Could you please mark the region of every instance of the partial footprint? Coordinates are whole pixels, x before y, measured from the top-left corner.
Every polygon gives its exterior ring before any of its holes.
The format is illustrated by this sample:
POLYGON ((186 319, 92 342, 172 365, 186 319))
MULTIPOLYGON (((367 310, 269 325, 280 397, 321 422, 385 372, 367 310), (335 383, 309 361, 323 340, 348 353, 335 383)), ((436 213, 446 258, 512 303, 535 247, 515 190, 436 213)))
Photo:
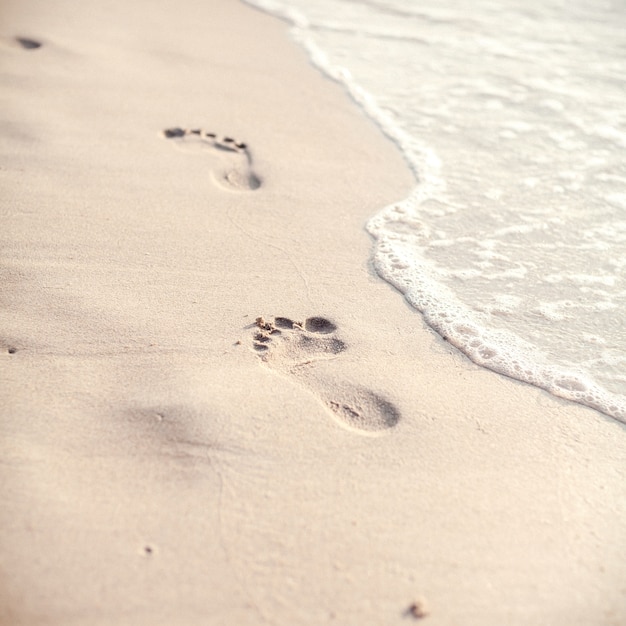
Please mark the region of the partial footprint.
POLYGON ((316 372, 315 364, 322 360, 335 359, 348 348, 336 335, 337 326, 331 321, 322 317, 311 317, 302 322, 297 322, 285 317, 276 317, 269 320, 260 317, 256 320, 252 344, 262 361, 271 368, 294 377, 316 395, 340 425, 363 434, 379 434, 395 426, 400 421, 400 413, 392 403, 380 395, 359 385, 339 384, 335 381, 326 380, 316 372))
POLYGON ((230 137, 224 137, 199 129, 185 129, 176 127, 163 130, 163 136, 168 139, 173 139, 182 147, 188 147, 205 148, 211 155, 219 160, 213 173, 217 182, 226 188, 238 190, 255 190, 261 186, 261 181, 252 168, 252 159, 248 147, 245 143, 237 141, 230 137))

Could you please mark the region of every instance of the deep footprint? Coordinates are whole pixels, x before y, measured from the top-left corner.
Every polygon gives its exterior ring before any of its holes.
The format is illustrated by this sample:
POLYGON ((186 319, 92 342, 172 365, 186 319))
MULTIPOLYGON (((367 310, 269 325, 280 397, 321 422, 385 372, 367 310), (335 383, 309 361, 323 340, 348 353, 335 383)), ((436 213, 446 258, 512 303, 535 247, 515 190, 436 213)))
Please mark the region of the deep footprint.
POLYGON ((252 166, 252 158, 248 146, 244 143, 227 136, 222 136, 200 129, 186 129, 174 127, 163 130, 163 136, 167 139, 173 139, 180 147, 189 148, 205 148, 210 149, 213 156, 219 158, 219 163, 213 173, 217 183, 229 189, 246 191, 258 189, 262 184, 259 178, 254 172, 252 166))
POLYGON ((381 433, 394 427, 400 420, 400 413, 390 401, 370 390, 356 385, 337 385, 318 376, 315 371, 315 362, 335 358, 347 349, 345 342, 335 336, 336 326, 332 321, 322 317, 311 317, 300 323, 286 317, 275 317, 268 320, 258 317, 253 331, 252 346, 264 363, 271 368, 294 377, 316 395, 327 408, 334 419, 343 427, 365 434, 381 433))

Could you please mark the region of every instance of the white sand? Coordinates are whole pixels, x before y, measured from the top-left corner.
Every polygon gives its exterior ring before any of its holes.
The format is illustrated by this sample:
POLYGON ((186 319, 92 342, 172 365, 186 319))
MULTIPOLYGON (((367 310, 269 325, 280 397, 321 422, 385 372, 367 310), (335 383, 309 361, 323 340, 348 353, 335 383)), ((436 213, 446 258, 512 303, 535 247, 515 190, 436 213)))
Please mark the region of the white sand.
POLYGON ((13 0, 2 8, 2 254, 0 474, 0 620, 1 624, 238 625, 398 624, 417 621, 406 609, 423 598, 431 626, 626 624, 626 429, 600 414, 474 366, 437 336, 369 266, 370 241, 362 226, 380 207, 403 196, 413 183, 398 153, 335 84, 321 77, 287 36, 285 25, 232 0, 193 3, 13 0), (253 347, 256 318, 325 316, 338 327, 328 334, 282 328, 260 352, 253 347), (249 151, 228 152, 196 137, 165 139, 160 131, 174 126, 197 127, 247 143, 249 151), (38 49, 23 49, 13 38, 29 37, 44 43, 38 49), (251 168, 262 184, 246 191, 251 168))

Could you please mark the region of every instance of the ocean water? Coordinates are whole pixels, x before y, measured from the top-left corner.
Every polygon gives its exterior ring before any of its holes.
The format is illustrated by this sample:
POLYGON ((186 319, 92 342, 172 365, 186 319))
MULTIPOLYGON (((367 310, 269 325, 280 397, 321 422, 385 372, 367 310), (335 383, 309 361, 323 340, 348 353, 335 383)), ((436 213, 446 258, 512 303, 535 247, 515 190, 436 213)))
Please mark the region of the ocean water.
POLYGON ((345 86, 353 98, 398 146, 417 179, 411 196, 379 211, 366 225, 373 238, 376 272, 400 290, 431 326, 476 363, 626 421, 626 0, 371 0, 245 0, 250 4, 289 21, 293 37, 307 49, 314 65, 345 86))

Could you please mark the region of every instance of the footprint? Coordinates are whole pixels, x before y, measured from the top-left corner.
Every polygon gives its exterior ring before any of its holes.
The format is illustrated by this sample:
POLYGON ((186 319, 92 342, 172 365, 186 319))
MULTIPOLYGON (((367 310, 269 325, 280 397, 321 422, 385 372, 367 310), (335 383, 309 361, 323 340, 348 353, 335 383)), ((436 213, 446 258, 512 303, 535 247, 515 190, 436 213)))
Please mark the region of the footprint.
POLYGON ((248 147, 245 143, 237 141, 230 137, 219 136, 214 133, 205 131, 201 129, 186 129, 176 127, 163 130, 163 136, 167 139, 173 139, 182 147, 209 148, 212 155, 219 158, 219 163, 214 172, 214 177, 219 184, 229 189, 242 190, 255 190, 261 186, 261 181, 252 168, 252 158, 248 147))
POLYGON ((316 395, 327 408, 334 419, 342 426, 350 430, 369 435, 379 434, 396 426, 400 419, 400 412, 391 402, 375 392, 358 385, 338 384, 317 374, 315 364, 322 360, 334 359, 347 349, 345 342, 336 336, 337 326, 331 321, 322 317, 311 317, 302 322, 297 322, 285 317, 276 317, 269 320, 259 317, 254 325, 252 345, 262 361, 271 368, 294 377, 316 395))

